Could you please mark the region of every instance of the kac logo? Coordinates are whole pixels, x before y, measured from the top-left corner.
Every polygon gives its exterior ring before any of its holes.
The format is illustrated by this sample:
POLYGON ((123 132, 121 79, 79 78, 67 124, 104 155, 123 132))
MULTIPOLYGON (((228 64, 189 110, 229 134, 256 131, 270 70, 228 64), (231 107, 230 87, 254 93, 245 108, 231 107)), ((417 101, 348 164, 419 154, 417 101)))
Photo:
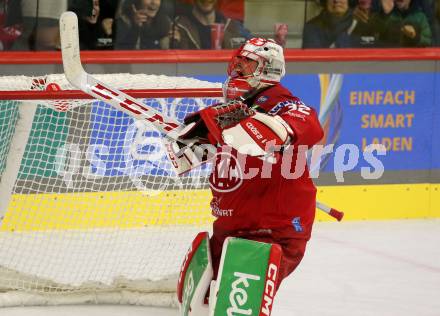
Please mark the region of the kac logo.
POLYGON ((256 46, 262 46, 267 43, 267 40, 262 38, 253 38, 249 40, 249 43, 256 46))
POLYGON ((229 153, 225 152, 217 153, 216 162, 210 178, 210 185, 212 189, 218 192, 230 192, 238 188, 242 184, 243 180, 243 173, 241 168, 238 162, 236 157, 229 153))

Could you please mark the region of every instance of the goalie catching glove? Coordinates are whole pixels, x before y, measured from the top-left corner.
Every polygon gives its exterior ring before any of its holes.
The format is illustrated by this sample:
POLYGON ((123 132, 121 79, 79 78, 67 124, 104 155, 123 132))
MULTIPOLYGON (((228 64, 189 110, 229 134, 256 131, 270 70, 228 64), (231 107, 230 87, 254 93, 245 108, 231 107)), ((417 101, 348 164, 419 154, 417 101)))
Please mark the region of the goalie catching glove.
POLYGON ((196 138, 204 140, 212 144, 228 145, 237 150, 239 153, 254 156, 264 156, 282 147, 281 146, 289 144, 294 135, 293 131, 287 123, 279 116, 272 116, 249 109, 247 105, 240 101, 235 100, 224 104, 222 104, 207 108, 189 115, 185 120, 186 127, 179 133, 179 137, 183 139, 191 139, 196 138))

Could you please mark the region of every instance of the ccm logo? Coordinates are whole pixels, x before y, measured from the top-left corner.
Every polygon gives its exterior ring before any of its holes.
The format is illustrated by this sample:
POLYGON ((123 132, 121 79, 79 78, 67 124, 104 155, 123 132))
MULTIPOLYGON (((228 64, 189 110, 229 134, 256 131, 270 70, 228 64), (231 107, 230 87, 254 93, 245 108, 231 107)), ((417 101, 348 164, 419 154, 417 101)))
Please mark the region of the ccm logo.
MULTIPOLYGON (((137 116, 141 115, 145 115, 145 112, 149 112, 152 110, 144 106, 133 99, 130 99, 123 95, 122 94, 122 99, 120 93, 109 88, 99 83, 92 87, 91 91, 106 100, 113 101, 117 101, 118 105, 128 111, 137 116)), ((151 116, 147 117, 141 117, 150 122, 160 126, 163 130, 168 131, 175 129, 178 125, 172 122, 165 122, 163 117, 160 114, 156 113, 151 116)))
POLYGON ((275 285, 278 267, 275 264, 271 263, 268 268, 268 269, 265 286, 264 291, 264 295, 262 304, 261 313, 265 315, 270 316, 273 301, 275 293, 275 285))
POLYGON ((252 123, 248 121, 247 123, 246 121, 246 127, 250 130, 252 134, 254 134, 257 139, 259 140, 263 138, 263 136, 259 131, 252 123))

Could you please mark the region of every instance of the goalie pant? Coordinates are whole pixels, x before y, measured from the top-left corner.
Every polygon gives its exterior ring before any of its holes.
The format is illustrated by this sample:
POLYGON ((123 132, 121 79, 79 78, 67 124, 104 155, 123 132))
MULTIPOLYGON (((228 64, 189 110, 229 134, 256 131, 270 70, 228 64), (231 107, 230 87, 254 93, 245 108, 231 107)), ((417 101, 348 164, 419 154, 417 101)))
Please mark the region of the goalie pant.
POLYGON ((270 115, 278 115, 292 128, 294 135, 291 141, 290 152, 287 148, 284 152, 276 153, 276 162, 270 164, 270 171, 267 173, 268 162, 256 157, 244 156, 229 147, 223 146, 219 148, 209 181, 213 196, 211 203, 212 214, 216 217, 213 226, 213 234, 211 241, 214 275, 217 273, 224 238, 231 236, 278 244, 282 247, 283 254, 279 282, 294 270, 303 257, 307 242, 310 237, 315 214, 316 200, 316 188, 310 178, 306 162, 306 150, 298 150, 300 144, 307 148, 318 142, 323 136, 323 131, 314 109, 307 106, 279 83, 260 92, 251 99, 244 101, 249 106, 270 115), (253 173, 252 177, 243 175, 253 173), (300 172, 296 170, 297 165, 300 172))

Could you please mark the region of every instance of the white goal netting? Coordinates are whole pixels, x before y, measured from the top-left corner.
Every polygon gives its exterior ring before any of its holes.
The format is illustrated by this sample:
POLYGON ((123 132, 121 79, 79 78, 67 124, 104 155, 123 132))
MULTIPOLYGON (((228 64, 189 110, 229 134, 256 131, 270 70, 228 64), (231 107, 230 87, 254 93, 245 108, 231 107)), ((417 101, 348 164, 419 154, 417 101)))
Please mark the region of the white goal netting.
MULTIPOLYGON (((200 168, 183 177, 177 177, 165 154, 160 134, 153 126, 135 121, 129 116, 98 100, 38 100, 37 93, 34 100, 0 100, 0 195, 0 306, 87 303, 113 303, 159 305, 175 305, 175 291, 177 274, 188 246, 198 231, 208 229, 212 220, 209 208, 210 193, 207 184, 209 165, 200 168)), ((119 89, 159 89, 210 88, 219 89, 222 85, 189 78, 158 76, 114 74, 94 77, 119 89)), ((220 97, 174 97, 171 90, 168 97, 141 99, 144 103, 178 120, 182 120, 186 114, 220 101, 220 97)), ((26 91, 73 90, 62 74, 37 78, 20 76, 0 78, 0 91, 26 91)))

